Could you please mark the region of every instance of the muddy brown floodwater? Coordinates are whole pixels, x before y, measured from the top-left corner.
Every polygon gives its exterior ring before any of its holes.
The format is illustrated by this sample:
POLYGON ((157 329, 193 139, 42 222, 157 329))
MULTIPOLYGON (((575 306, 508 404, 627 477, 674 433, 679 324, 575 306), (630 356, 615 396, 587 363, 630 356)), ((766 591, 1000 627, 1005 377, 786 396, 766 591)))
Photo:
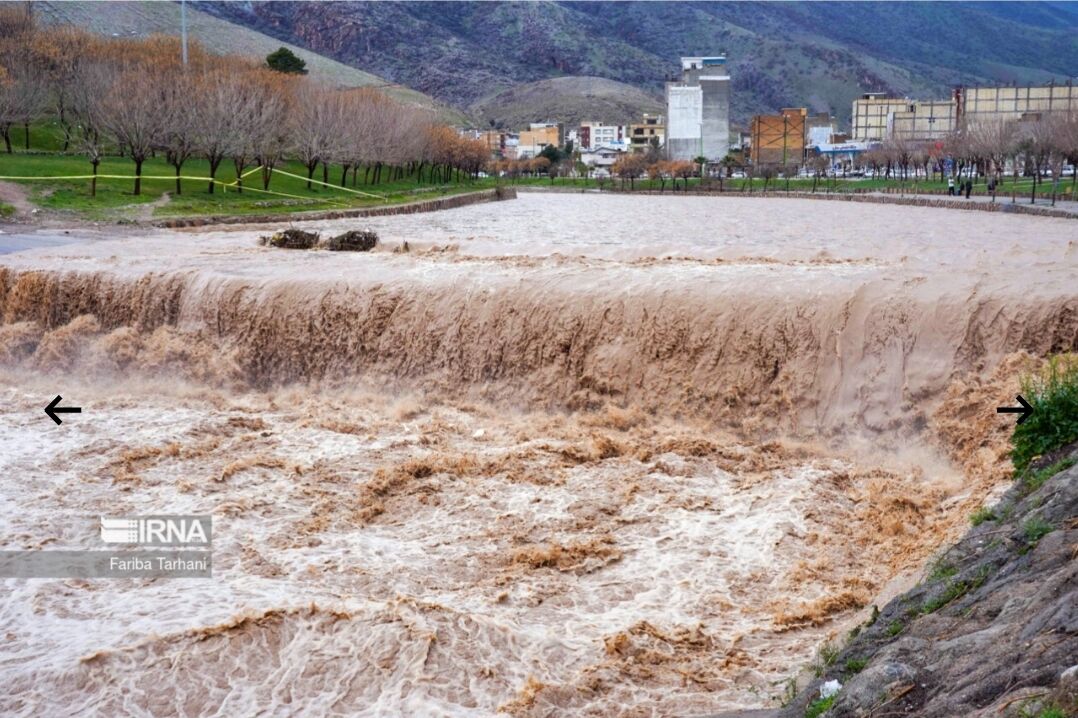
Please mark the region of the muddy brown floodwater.
POLYGON ((823 642, 835 639, 904 583, 1007 481, 1006 426, 993 408, 1014 399, 1017 375, 1049 353, 1078 348, 1078 249, 1072 220, 809 201, 523 194, 520 199, 430 214, 308 224, 323 232, 373 227, 384 243, 368 255, 259 247, 257 230, 161 232, 17 252, 0 257, 1 549, 98 548, 97 515, 211 513, 214 518, 214 578, 159 580, 1 580, 0 714, 9 715, 691 715, 772 704, 823 642), (41 410, 57 392, 84 411, 55 427, 41 410))

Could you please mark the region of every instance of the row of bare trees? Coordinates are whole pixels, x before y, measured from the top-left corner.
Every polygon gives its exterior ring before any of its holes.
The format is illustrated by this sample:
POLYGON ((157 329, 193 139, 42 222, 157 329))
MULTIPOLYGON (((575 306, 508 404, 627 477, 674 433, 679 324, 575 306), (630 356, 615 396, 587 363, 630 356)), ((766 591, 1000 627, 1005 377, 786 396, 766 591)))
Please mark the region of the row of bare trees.
POLYGON ((1031 200, 1035 198, 1038 185, 1049 172, 1053 179, 1053 200, 1065 164, 1078 164, 1078 113, 1044 113, 1039 119, 1022 121, 999 119, 970 122, 965 128, 938 141, 916 142, 900 138, 889 139, 876 148, 863 154, 860 159, 864 167, 871 170, 873 177, 908 179, 911 175, 929 178, 938 173, 941 181, 945 175, 945 159, 953 160, 952 171, 961 177, 990 179, 994 178, 997 185, 1002 185, 1005 173, 1009 169, 1016 184, 1020 175, 1032 178, 1031 200))
POLYGON ((152 156, 162 156, 175 171, 177 194, 181 193, 183 167, 192 157, 206 160, 209 170, 208 192, 213 192, 219 167, 231 160, 237 177, 236 188, 242 192, 244 176, 260 167, 262 189, 268 190, 273 171, 285 159, 296 159, 306 168, 308 189, 315 183, 315 172, 321 167, 322 184, 330 184, 330 165, 340 166, 339 185, 358 184, 361 169, 365 185, 409 176, 443 182, 478 173, 490 153, 482 142, 464 139, 451 129, 436 123, 428 111, 398 103, 374 89, 332 89, 303 76, 279 73, 252 59, 210 54, 195 44, 189 48, 187 64, 182 63, 178 38, 157 35, 143 40, 101 38, 74 28, 37 29, 22 8, 0 8, 0 132, 10 153, 13 126, 23 126, 28 150, 31 125, 44 118, 55 118, 64 133, 64 149, 86 155, 92 167, 91 192, 95 192, 99 164, 107 154, 120 153, 134 162, 134 194, 141 193, 143 164, 152 156))

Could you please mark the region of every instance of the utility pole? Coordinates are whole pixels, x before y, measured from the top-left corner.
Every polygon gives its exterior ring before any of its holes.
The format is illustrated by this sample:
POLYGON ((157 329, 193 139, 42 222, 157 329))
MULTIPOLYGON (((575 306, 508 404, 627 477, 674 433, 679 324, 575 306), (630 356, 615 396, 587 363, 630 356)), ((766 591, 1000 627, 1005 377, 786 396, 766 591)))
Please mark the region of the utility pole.
POLYGON ((186 0, 181 0, 181 36, 182 58, 182 63, 185 67, 188 63, 187 25, 186 16, 186 0))

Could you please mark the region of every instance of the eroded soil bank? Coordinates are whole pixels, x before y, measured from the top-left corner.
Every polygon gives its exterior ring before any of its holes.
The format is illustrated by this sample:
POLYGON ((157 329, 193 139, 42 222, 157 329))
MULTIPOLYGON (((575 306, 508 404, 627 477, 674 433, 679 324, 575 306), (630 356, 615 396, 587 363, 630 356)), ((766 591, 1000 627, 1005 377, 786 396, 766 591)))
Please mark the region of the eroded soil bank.
MULTIPOLYGON (((258 246, 256 231, 166 232, 10 254, 0 259, 0 372, 4 393, 4 548, 95 547, 98 514, 212 513, 216 524, 212 581, 6 581, 3 713, 142 710, 193 715, 295 705, 330 714, 689 715, 768 704, 822 643, 860 621, 865 607, 895 592, 1007 480, 1006 430, 993 408, 1014 398, 1017 373, 1048 353, 1078 347, 1077 249, 1068 220, 955 213, 930 209, 774 200, 523 195, 520 199, 433 214, 364 219, 384 240, 371 254, 278 250, 258 246), (84 406, 84 414, 57 427, 36 420, 56 392, 84 406)), ((327 232, 360 227, 344 220, 304 225, 327 232)))

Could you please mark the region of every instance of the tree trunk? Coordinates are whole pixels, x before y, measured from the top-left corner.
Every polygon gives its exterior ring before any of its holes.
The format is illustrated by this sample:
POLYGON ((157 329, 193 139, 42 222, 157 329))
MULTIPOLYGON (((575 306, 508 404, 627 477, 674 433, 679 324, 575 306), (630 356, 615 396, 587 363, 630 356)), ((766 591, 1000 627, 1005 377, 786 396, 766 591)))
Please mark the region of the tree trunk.
POLYGON ((317 163, 313 164, 308 164, 307 167, 308 172, 307 183, 306 187, 308 191, 312 191, 312 180, 314 171, 317 163))
POLYGON ((237 178, 236 183, 237 192, 242 194, 243 188, 243 170, 245 169, 246 163, 242 163, 234 160, 234 164, 237 178))
POLYGON ((24 123, 24 146, 25 150, 30 151, 30 127, 29 123, 24 123))
POLYGON ((91 197, 96 197, 96 189, 98 168, 99 162, 95 161, 92 164, 92 169, 91 192, 91 197))
POLYGON ((323 185, 324 187, 329 185, 329 166, 328 162, 323 162, 323 185))
POLYGON ((134 187, 134 195, 139 196, 141 193, 141 183, 142 165, 144 160, 140 159, 135 159, 136 173, 134 187))
POLYGON ((176 194, 180 195, 182 194, 181 179, 181 174, 182 162, 177 162, 179 163, 174 164, 175 170, 176 194))
POLYGON ((342 188, 346 187, 348 173, 350 168, 348 164, 342 164, 342 172, 340 184, 342 188))
POLYGON ((209 174, 210 176, 208 186, 208 193, 212 195, 215 191, 215 176, 221 161, 221 158, 209 158, 209 165, 210 169, 209 174))
POLYGON ((10 136, 10 123, 5 123, 2 129, 2 133, 5 141, 6 148, 6 152, 10 155, 13 151, 10 136))

